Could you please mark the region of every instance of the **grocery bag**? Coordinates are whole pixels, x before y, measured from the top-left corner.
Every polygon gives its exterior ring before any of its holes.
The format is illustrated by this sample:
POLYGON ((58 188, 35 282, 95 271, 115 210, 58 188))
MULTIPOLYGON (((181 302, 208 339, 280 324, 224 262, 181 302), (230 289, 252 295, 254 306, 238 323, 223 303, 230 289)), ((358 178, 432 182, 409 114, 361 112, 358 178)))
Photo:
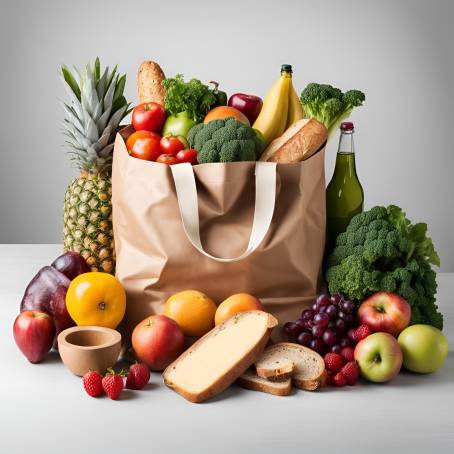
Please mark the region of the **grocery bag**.
MULTIPOLYGON (((116 254, 116 275, 127 292, 127 309, 122 328, 130 334, 135 325, 150 315, 160 313, 167 298, 177 292, 189 289, 202 291, 218 304, 232 294, 246 292, 259 298, 267 311, 273 314, 281 324, 298 317, 302 309, 312 303, 322 282, 321 269, 325 237, 325 201, 324 148, 304 162, 288 164, 261 162, 210 163, 192 166, 188 163, 171 166, 130 157, 126 149, 125 140, 130 130, 126 129, 116 136, 113 161, 112 184, 113 223, 116 254)), ((279 339, 283 331, 277 329, 274 336, 279 339)))

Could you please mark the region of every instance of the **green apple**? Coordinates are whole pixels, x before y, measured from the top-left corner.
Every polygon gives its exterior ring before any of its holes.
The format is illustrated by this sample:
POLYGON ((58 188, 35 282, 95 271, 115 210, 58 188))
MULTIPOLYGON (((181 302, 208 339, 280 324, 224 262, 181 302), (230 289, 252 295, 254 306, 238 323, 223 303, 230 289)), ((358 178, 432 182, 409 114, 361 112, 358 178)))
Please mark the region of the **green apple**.
POLYGON ((387 382, 396 376, 400 371, 402 364, 402 352, 397 341, 392 335, 383 332, 379 332, 370 335, 358 343, 355 348, 354 355, 355 359, 358 364, 362 376, 368 380, 373 382, 380 383, 387 382))
POLYGON ((413 372, 422 373, 432 373, 443 365, 447 357, 449 349, 447 339, 440 330, 430 325, 417 324, 409 327, 402 331, 398 338, 398 342, 402 350, 403 356, 403 364, 405 368, 413 372))

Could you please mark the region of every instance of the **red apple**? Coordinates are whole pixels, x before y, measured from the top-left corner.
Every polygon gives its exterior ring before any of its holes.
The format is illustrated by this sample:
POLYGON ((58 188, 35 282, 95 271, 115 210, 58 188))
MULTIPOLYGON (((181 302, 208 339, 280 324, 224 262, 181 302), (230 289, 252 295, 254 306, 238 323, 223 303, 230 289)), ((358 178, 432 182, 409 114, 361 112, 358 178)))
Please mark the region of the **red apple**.
POLYGON ((260 113, 263 105, 263 101, 260 97, 252 95, 240 93, 235 93, 229 98, 228 102, 228 106, 235 108, 244 114, 249 120, 252 125, 260 113))
POLYGON ((52 266, 45 266, 37 273, 27 287, 22 300, 20 308, 21 312, 28 310, 35 310, 47 313, 51 316, 55 325, 56 333, 54 341, 54 348, 57 348, 57 335, 62 331, 67 328, 75 325, 66 308, 66 293, 71 281, 67 277, 52 266))
POLYGON ((146 364, 151 370, 160 371, 164 369, 180 355, 184 349, 184 336, 182 330, 175 321, 164 315, 153 315, 145 319, 136 326, 132 334, 132 345, 135 353, 138 359, 146 364))
POLYGON ((72 280, 79 275, 91 271, 91 270, 84 258, 78 253, 73 251, 67 251, 56 259, 55 258, 54 262, 50 265, 65 275, 68 279, 72 280))
POLYGON ((28 310, 20 313, 15 320, 13 327, 14 338, 18 347, 31 363, 37 363, 41 362, 45 355, 52 347, 53 341, 55 334, 55 327, 51 317, 47 314, 43 312, 32 310, 28 310))
POLYGON ((372 332, 385 332, 397 337, 401 331, 409 325, 411 317, 411 308, 405 299, 394 293, 390 293, 381 291, 375 293, 362 302, 358 310, 357 315, 359 324, 365 324, 369 326, 372 332))

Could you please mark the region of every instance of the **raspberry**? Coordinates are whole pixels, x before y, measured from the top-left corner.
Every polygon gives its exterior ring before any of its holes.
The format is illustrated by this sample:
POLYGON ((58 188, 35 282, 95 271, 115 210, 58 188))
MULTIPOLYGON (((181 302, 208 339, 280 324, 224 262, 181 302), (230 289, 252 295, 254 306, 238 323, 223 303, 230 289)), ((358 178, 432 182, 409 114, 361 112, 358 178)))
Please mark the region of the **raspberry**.
POLYGON ((340 354, 343 359, 344 363, 345 364, 349 362, 354 361, 354 349, 351 347, 344 347, 340 353, 340 354))
POLYGON ((346 385, 346 379, 342 372, 338 372, 332 379, 336 387, 342 387, 346 385))
POLYGON ((338 373, 342 368, 343 366, 343 362, 342 358, 339 354, 333 353, 327 353, 324 358, 325 364, 326 369, 330 372, 334 374, 338 373))
POLYGON ((102 376, 96 371, 91 370, 84 374, 82 379, 83 381, 83 385, 86 391, 90 396, 95 397, 101 396, 103 393, 102 380, 102 376))
POLYGON ((343 367, 340 373, 344 376, 348 385, 355 385, 358 380, 359 374, 359 368, 355 361, 351 361, 346 364, 343 367))
POLYGON ((354 328, 350 328, 347 333, 347 337, 354 343, 356 342, 356 338, 355 333, 356 330, 354 328))
POLYGON ((355 330, 355 338, 357 342, 358 342, 364 339, 370 335, 371 334, 371 330, 368 325, 362 324, 355 330))

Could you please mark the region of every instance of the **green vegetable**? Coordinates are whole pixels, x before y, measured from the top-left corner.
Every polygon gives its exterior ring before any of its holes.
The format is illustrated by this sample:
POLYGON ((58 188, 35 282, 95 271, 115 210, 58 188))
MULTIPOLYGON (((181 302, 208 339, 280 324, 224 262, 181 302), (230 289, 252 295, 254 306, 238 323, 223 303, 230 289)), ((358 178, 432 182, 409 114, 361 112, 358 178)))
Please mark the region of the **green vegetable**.
POLYGON ((361 106, 365 100, 365 94, 358 90, 350 90, 344 93, 339 89, 327 84, 309 83, 302 92, 300 98, 306 118, 314 118, 323 123, 328 130, 329 135, 336 131, 342 121, 349 117, 355 107, 361 106))
POLYGON ((198 152, 197 158, 199 163, 223 162, 246 161, 255 161, 262 149, 263 145, 260 139, 251 127, 232 118, 225 118, 227 119, 213 120, 206 124, 198 124, 191 129, 187 137, 191 148, 195 148, 198 152))
POLYGON ((196 123, 193 119, 189 118, 188 113, 186 111, 175 114, 177 115, 171 115, 167 117, 163 127, 162 134, 163 136, 168 135, 178 136, 182 136, 186 137, 189 131, 196 123))
POLYGON ((435 303, 435 295, 437 287, 435 274, 430 265, 440 266, 440 261, 432 241, 427 235, 427 225, 423 223, 412 224, 399 207, 392 205, 386 208, 378 206, 353 217, 345 232, 337 237, 335 249, 328 259, 326 278, 331 293, 341 293, 359 303, 370 294, 380 290, 397 293, 407 300, 412 309, 412 324, 430 324, 442 330, 443 318, 435 303))
POLYGON ((164 107, 169 115, 175 115, 181 112, 186 111, 189 117, 196 122, 202 121, 206 114, 217 101, 216 96, 210 88, 197 79, 192 79, 188 82, 184 81, 183 75, 178 74, 173 78, 166 79, 162 82, 165 89, 164 107))
POLYGON ((227 105, 227 93, 218 89, 219 85, 219 83, 215 81, 210 81, 210 83, 214 85, 214 87, 212 91, 216 98, 216 102, 212 107, 227 105))

